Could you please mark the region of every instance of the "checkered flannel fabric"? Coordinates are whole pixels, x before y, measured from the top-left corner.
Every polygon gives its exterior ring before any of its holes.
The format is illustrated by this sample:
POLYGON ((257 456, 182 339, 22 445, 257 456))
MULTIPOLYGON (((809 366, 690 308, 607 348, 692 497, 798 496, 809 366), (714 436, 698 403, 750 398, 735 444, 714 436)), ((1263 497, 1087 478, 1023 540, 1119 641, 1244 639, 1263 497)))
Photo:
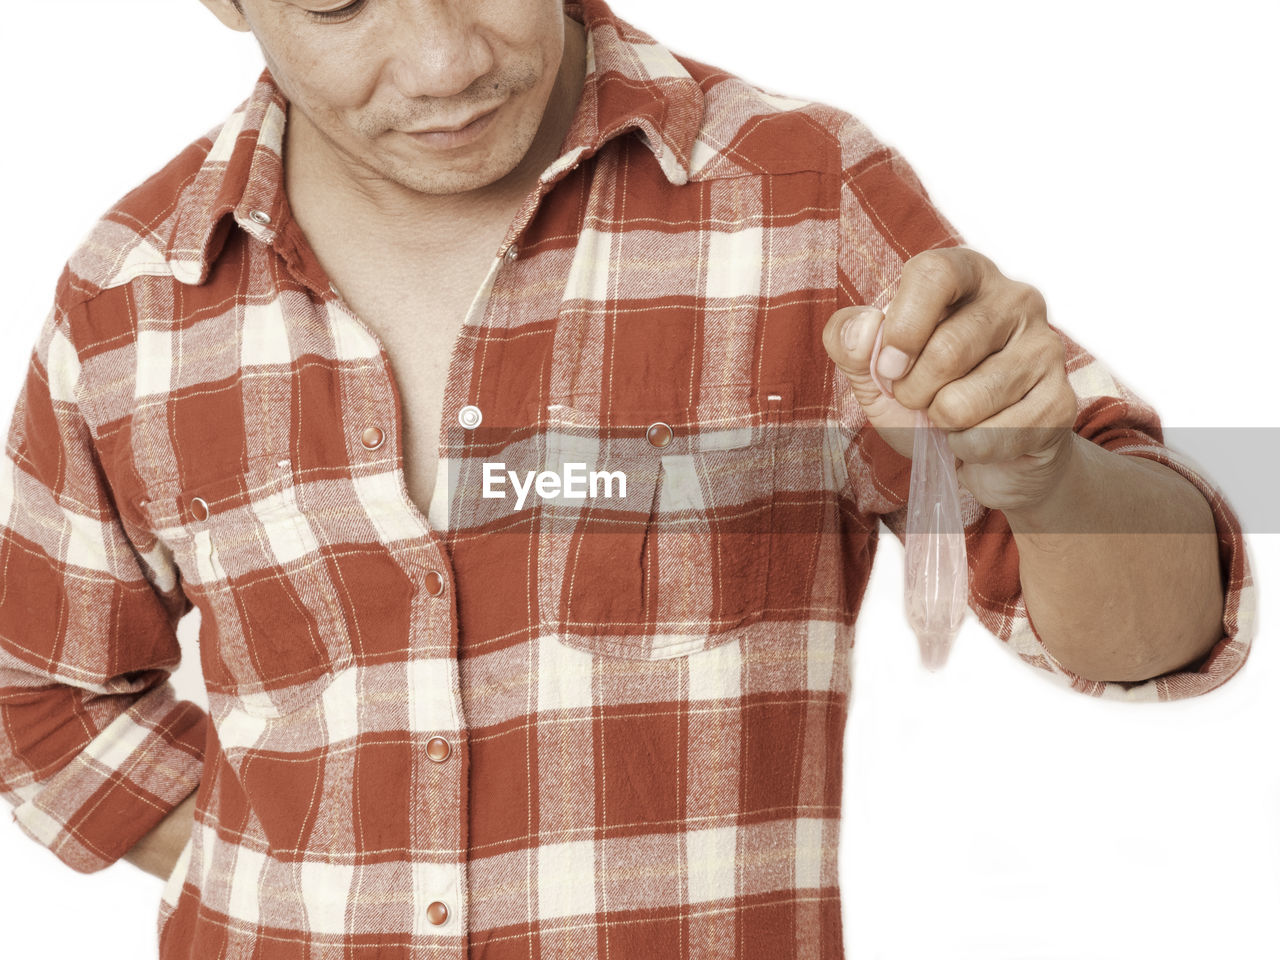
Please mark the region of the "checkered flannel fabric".
MULTIPOLYGON (((922 250, 962 243, 900 154, 847 112, 770 93, 665 48, 594 0, 565 6, 589 30, 587 85, 562 151, 515 218, 454 347, 444 391, 438 485, 427 516, 409 499, 403 477, 403 421, 388 353, 334 290, 286 205, 280 157, 288 103, 265 70, 244 105, 108 211, 68 262, 33 354, 0 468, 0 788, 24 830, 79 872, 110 866, 189 793, 197 792, 196 826, 161 898, 157 931, 161 957, 290 958, 839 958, 842 949, 837 853, 854 628, 883 522, 903 538, 910 465, 873 431, 820 344, 823 324, 839 306, 890 301, 905 261, 922 250), (194 607, 209 710, 175 698, 168 676, 180 659, 175 624, 194 607), (520 504, 512 484, 540 471, 598 473, 597 496, 531 489, 520 504)), ((1156 413, 1062 331, 1081 435, 1110 449, 1166 463, 1198 487, 1214 510, 1226 596, 1221 642, 1194 668, 1131 684, 1086 681, 1056 664, 1028 622, 1008 524, 964 493, 973 613, 1013 654, 1085 695, 1150 701, 1193 696, 1217 687, 1243 664, 1253 633, 1254 589, 1241 526, 1210 479, 1162 441, 1156 413)))

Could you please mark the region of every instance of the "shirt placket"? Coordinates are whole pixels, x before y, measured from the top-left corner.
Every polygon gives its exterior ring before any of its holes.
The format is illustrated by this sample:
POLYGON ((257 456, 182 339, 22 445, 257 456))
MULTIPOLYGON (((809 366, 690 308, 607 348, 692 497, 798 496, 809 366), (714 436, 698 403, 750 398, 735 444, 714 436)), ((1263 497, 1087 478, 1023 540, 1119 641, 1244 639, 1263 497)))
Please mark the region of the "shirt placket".
MULTIPOLYGON (((463 713, 457 657, 458 640, 455 574, 443 530, 435 529, 409 497, 405 479, 403 452, 404 426, 400 397, 387 350, 374 331, 364 323, 327 278, 295 226, 276 248, 291 275, 310 290, 320 323, 353 324, 358 338, 376 345, 379 354, 378 375, 347 379, 340 419, 353 475, 382 476, 379 485, 385 493, 389 465, 399 498, 379 501, 396 505, 380 517, 388 547, 414 585, 405 665, 408 702, 403 709, 414 745, 409 824, 414 936, 457 940, 451 955, 466 957, 467 903, 465 840, 468 811, 468 768, 467 727, 463 713), (384 461, 381 473, 371 473, 377 461, 384 461)), ((462 421, 477 417, 478 407, 446 411, 462 421)), ((430 956, 442 956, 439 942, 431 948, 430 956)), ((450 379, 459 375, 451 366, 450 379)))
MULTIPOLYGON (((400 539, 393 549, 415 586, 407 660, 410 722, 415 740, 422 737, 423 749, 415 754, 409 830, 415 858, 413 864, 414 934, 458 938, 457 956, 465 958, 468 909, 466 842, 470 791, 468 733, 461 688, 459 621, 455 586, 457 573, 449 550, 451 483, 434 495, 426 517, 410 498, 405 480, 403 395, 397 385, 387 349, 372 328, 362 321, 327 277, 296 224, 291 222, 264 239, 273 245, 291 275, 311 292, 321 322, 351 324, 379 350, 378 376, 360 378, 344 400, 343 430, 352 468, 361 467, 361 460, 383 459, 393 464, 401 522, 413 528, 414 535, 400 539)), ((476 375, 475 336, 468 336, 466 326, 485 328, 499 285, 518 282, 509 275, 520 256, 519 241, 545 195, 577 162, 538 184, 517 214, 501 247, 451 351, 437 454, 438 471, 447 478, 451 455, 464 448, 467 438, 456 431, 474 432, 486 419, 479 386, 499 372, 486 369, 484 378, 476 375), (466 397, 466 402, 450 402, 450 397, 466 397)), ((260 229, 271 221, 267 213, 248 217, 260 229)))

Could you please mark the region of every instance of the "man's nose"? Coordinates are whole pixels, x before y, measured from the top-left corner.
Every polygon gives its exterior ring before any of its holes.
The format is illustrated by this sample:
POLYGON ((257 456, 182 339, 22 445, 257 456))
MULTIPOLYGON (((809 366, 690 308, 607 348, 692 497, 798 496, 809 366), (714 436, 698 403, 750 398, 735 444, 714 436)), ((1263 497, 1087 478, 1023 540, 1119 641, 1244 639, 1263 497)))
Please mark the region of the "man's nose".
MULTIPOLYGON (((459 95, 493 67, 492 52, 468 10, 469 3, 450 0, 427 0, 423 2, 405 5, 408 11, 396 24, 388 43, 391 76, 399 91, 407 98, 447 99, 459 95)), ((442 123, 461 118, 451 116, 439 118, 442 123)))

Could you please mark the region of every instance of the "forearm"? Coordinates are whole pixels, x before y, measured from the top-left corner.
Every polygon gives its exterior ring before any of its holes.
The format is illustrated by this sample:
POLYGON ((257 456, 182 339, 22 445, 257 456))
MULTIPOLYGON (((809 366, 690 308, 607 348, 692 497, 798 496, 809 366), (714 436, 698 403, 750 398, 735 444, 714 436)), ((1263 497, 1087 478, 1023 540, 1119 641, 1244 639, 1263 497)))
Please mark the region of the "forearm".
POLYGON ((1045 501, 1032 511, 1005 511, 1019 551, 1021 584, 1029 616, 1046 647, 1068 669, 1088 679, 1133 682, 1186 666, 1203 656, 1222 635, 1223 594, 1214 521, 1208 503, 1194 486, 1165 466, 1145 458, 1114 453, 1076 435, 1072 465, 1045 501))
POLYGON ((197 792, 193 792, 167 815, 131 849, 122 858, 161 879, 166 879, 172 871, 194 827, 194 814, 197 792))

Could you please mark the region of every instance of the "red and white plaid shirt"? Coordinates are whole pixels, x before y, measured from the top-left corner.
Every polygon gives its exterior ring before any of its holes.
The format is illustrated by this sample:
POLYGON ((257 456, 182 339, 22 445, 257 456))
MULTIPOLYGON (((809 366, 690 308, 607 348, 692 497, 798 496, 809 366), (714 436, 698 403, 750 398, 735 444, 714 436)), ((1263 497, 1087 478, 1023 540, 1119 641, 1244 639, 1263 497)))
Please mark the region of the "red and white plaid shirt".
MULTIPOLYGON (((266 71, 245 104, 108 212, 69 261, 34 353, 0 468, 0 786, 22 828, 79 872, 108 867, 194 790, 196 827, 163 893, 157 927, 162 958, 839 958, 842 944, 837 855, 854 628, 883 522, 903 538, 910 465, 875 433, 821 345, 821 329, 837 307, 891 300, 905 260, 925 249, 962 243, 901 156, 846 111, 769 94, 727 73, 670 52, 595 0, 565 7, 588 27, 588 77, 564 147, 512 224, 454 347, 444 390, 438 488, 424 517, 403 483, 403 415, 386 350, 336 293, 287 207, 280 159, 287 103, 266 71), (485 464, 501 463, 522 482, 534 471, 622 471, 627 486, 580 498, 493 482, 484 497, 485 464), (210 710, 176 699, 167 677, 180 658, 174 626, 194 606, 200 613, 199 652, 210 710)), ((1084 694, 1132 700, 1174 699, 1213 690, 1242 666, 1253 634, 1255 594, 1240 524, 1210 479, 1163 443, 1157 414, 1061 330, 1085 439, 1171 466, 1205 494, 1216 520, 1226 598, 1221 640, 1197 667, 1139 683, 1092 683, 1057 665, 1030 627, 1008 523, 964 492, 972 613, 1016 655, 1084 694)))

